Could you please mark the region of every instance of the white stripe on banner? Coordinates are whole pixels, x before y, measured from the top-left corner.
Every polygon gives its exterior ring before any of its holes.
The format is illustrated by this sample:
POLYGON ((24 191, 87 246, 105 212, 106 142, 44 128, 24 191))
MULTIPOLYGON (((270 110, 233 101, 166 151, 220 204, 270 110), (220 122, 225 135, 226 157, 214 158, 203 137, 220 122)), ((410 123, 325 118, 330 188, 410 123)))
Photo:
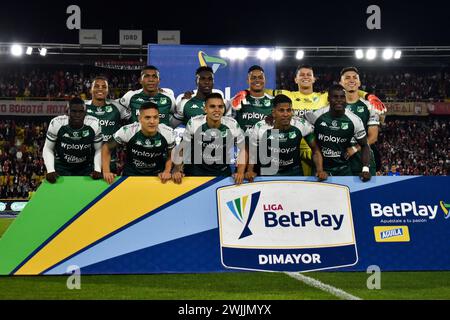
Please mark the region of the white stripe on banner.
POLYGON ((303 275, 299 273, 293 272, 285 272, 287 275, 300 281, 312 287, 314 287, 331 294, 339 298, 347 300, 363 300, 360 298, 352 295, 342 290, 332 286, 323 283, 318 280, 303 275))

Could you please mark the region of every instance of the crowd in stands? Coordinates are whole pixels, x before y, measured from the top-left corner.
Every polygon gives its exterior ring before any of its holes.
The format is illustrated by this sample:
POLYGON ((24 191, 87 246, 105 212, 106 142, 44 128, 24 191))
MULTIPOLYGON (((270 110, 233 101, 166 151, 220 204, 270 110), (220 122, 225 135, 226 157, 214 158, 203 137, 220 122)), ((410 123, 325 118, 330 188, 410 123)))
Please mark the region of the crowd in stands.
POLYGON ((381 126, 377 146, 381 156, 382 166, 380 174, 386 175, 394 164, 401 175, 431 175, 436 176, 447 175, 450 165, 450 122, 448 117, 427 117, 418 119, 402 118, 398 117, 387 121, 381 126))
MULTIPOLYGON (((387 175, 392 165, 396 165, 400 175, 447 175, 450 164, 450 126, 448 117, 427 117, 412 119, 408 117, 388 117, 381 127, 377 146, 381 156, 381 169, 377 174, 382 175, 387 175)), ((45 177, 45 168, 42 156, 42 150, 48 125, 50 118, 38 121, 33 120, 23 121, 19 116, 12 120, 0 120, 0 198, 27 198, 30 192, 34 192, 45 177)), ((119 163, 118 168, 119 174, 122 169, 126 153, 121 149, 118 154, 119 163)))
POLYGON ((27 198, 30 192, 35 191, 41 182, 45 177, 45 167, 42 155, 42 150, 45 140, 45 135, 47 131, 47 122, 36 121, 6 120, 0 120, 0 198, 27 198))
MULTIPOLYGON (((370 70, 366 71, 361 68, 360 71, 361 89, 365 91, 374 92, 384 101, 442 101, 450 96, 450 70, 426 71, 428 72, 418 71, 414 72, 401 70, 379 71, 370 70)), ((336 84, 339 79, 339 69, 328 70, 320 72, 320 68, 315 72, 316 82, 314 85, 314 91, 326 91, 332 84, 336 84)), ((294 82, 295 74, 295 68, 280 70, 277 75, 277 88, 289 90, 298 90, 297 84, 294 82)))

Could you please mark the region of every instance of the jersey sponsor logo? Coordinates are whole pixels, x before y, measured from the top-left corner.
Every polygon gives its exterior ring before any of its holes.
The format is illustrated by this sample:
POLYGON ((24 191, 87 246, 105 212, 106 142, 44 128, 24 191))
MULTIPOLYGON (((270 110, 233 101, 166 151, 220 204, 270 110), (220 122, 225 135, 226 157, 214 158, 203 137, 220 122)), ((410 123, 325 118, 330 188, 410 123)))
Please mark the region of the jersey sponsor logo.
POLYGON ((410 235, 408 226, 375 226, 374 229, 375 238, 376 242, 410 242, 410 235))
POLYGON ((103 120, 99 120, 100 124, 102 127, 115 126, 116 122, 112 120, 105 120, 101 119, 103 120))
POLYGON ((304 117, 306 112, 308 111, 306 110, 300 110, 296 109, 292 111, 294 111, 294 116, 301 118, 303 118, 304 117))
POLYGON ((63 158, 67 163, 71 163, 75 164, 78 163, 82 163, 86 161, 87 159, 87 157, 86 156, 82 157, 77 157, 79 156, 65 154, 63 158))
POLYGON ((154 158, 158 157, 162 155, 162 152, 151 152, 147 151, 137 150, 134 148, 132 148, 132 154, 135 156, 141 157, 154 158))
POLYGON ((91 148, 91 145, 89 144, 70 144, 62 142, 61 145, 62 148, 68 150, 86 150, 91 148))
POLYGON ((260 120, 264 120, 267 116, 263 114, 254 112, 244 112, 242 115, 242 119, 245 120, 250 120, 255 119, 260 120))
POLYGON ((156 167, 156 163, 150 163, 142 161, 137 159, 133 159, 133 164, 136 168, 145 169, 149 169, 154 168, 156 167))
POLYGON ((324 146, 321 150, 324 157, 331 158, 339 158, 341 157, 341 153, 340 151, 336 151, 332 149, 325 147, 324 146))
POLYGON ((297 150, 297 146, 293 146, 295 147, 281 148, 269 147, 269 148, 271 152, 279 154, 279 153, 284 154, 288 154, 296 151, 297 150))
POLYGON ((339 121, 333 120, 330 127, 332 130, 336 130, 340 129, 340 125, 339 127, 338 122, 339 121))
POLYGON ((348 139, 346 138, 338 137, 330 135, 325 135, 321 133, 319 133, 318 138, 320 141, 327 142, 339 143, 343 143, 347 142, 348 139))

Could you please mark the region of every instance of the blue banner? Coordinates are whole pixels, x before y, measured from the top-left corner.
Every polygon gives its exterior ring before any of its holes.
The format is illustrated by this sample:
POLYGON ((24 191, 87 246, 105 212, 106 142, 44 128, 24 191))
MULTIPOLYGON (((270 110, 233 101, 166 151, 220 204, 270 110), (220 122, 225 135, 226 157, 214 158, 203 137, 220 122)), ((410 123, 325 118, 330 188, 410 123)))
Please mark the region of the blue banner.
MULTIPOLYGON (((210 66, 214 72, 214 88, 220 90, 225 94, 225 98, 229 98, 227 93, 229 93, 231 98, 235 93, 248 87, 246 83, 248 68, 254 65, 259 65, 265 70, 266 82, 266 88, 275 88, 276 80, 276 70, 275 61, 269 57, 267 60, 261 60, 256 57, 256 53, 259 47, 245 47, 250 54, 243 60, 238 59, 222 58, 220 54, 220 50, 227 50, 232 47, 226 46, 196 45, 166 45, 148 44, 148 64, 155 65, 160 71, 161 83, 161 87, 173 89, 175 96, 191 90, 196 89, 195 74, 196 69, 201 66, 210 66)), ((275 49, 267 47, 270 50, 275 49)))

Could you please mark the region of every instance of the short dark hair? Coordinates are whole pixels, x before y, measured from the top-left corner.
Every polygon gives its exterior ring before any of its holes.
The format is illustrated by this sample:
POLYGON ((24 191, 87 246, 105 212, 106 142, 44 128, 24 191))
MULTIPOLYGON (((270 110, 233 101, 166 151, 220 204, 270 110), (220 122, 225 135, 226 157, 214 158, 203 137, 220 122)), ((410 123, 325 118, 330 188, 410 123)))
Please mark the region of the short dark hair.
POLYGON ((207 66, 202 66, 198 68, 197 69, 195 73, 197 75, 201 74, 200 73, 205 71, 210 72, 214 74, 213 69, 211 67, 207 66))
POLYGON ((299 70, 303 68, 313 70, 313 67, 311 65, 303 64, 304 65, 299 65, 296 70, 295 75, 298 75, 296 74, 300 71, 299 70))
POLYGON ((85 104, 84 100, 79 97, 75 97, 71 99, 70 99, 68 103, 68 107, 70 108, 71 106, 78 105, 83 105, 85 108, 85 104))
POLYGON ((100 80, 108 81, 107 77, 103 75, 98 75, 91 81, 100 80))
POLYGON ((359 72, 357 68, 352 66, 351 67, 347 67, 343 68, 340 72, 340 76, 342 77, 344 73, 349 72, 347 71, 352 71, 359 75, 359 72))
POLYGON ((153 102, 149 101, 149 102, 144 103, 140 106, 139 111, 141 111, 151 109, 156 109, 159 113, 159 108, 157 104, 153 102))
POLYGON ((252 65, 248 70, 248 74, 255 70, 258 70, 264 73, 264 69, 260 66, 258 65, 252 65))
POLYGON ((332 91, 341 91, 339 90, 345 91, 345 89, 342 85, 338 84, 334 84, 330 86, 328 90, 328 94, 330 95, 332 91))
POLYGON ((205 104, 206 104, 208 100, 213 99, 222 99, 223 101, 223 98, 221 94, 217 92, 213 92, 209 94, 205 97, 205 104))
POLYGON ((277 106, 278 105, 282 103, 288 103, 292 105, 292 100, 287 96, 283 94, 277 94, 273 100, 273 107, 276 108, 277 106))
POLYGON ((144 67, 141 71, 141 76, 143 75, 145 70, 154 70, 158 72, 158 76, 159 74, 159 69, 156 67, 152 65, 148 65, 144 67))

